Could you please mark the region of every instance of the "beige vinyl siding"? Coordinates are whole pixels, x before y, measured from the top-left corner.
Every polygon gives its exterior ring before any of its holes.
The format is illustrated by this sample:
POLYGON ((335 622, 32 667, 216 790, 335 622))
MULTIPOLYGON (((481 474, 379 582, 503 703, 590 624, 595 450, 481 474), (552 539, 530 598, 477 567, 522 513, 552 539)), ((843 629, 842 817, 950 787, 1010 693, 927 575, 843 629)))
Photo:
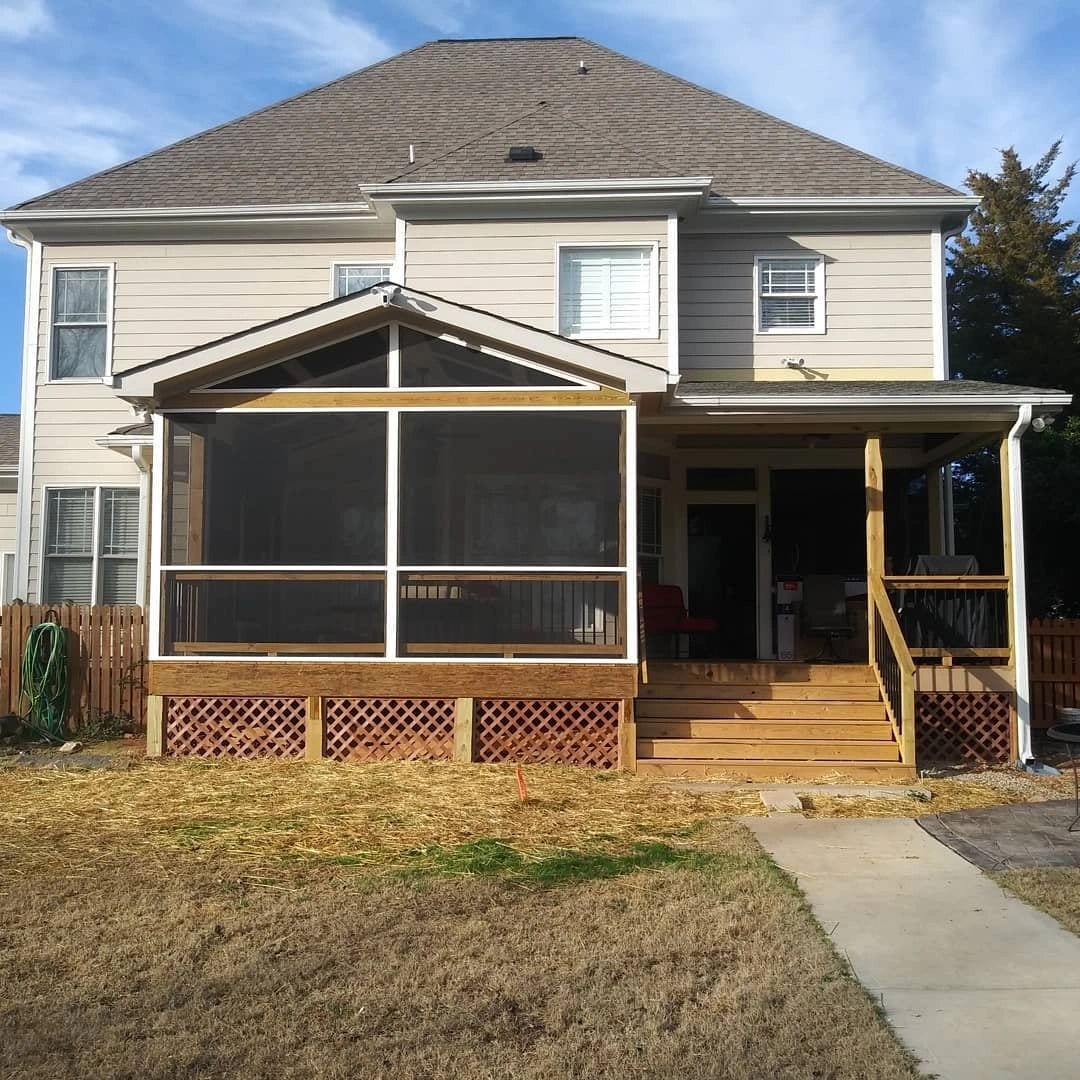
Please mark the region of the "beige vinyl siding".
POLYGON ((930 377, 933 364, 932 265, 930 232, 866 232, 847 234, 692 233, 680 235, 680 344, 682 369, 770 379, 787 370, 781 362, 786 358, 804 358, 807 365, 841 377, 873 378, 930 377), (756 334, 753 319, 754 257, 761 254, 821 254, 825 260, 826 332, 822 334, 756 334))
POLYGON ((0 480, 0 554, 15 552, 15 527, 17 512, 17 493, 15 480, 0 480))
POLYGON ((206 243, 130 243, 107 245, 47 245, 43 253, 38 349, 37 401, 35 410, 33 484, 30 542, 30 598, 39 594, 43 492, 45 486, 138 485, 139 472, 128 455, 98 446, 95 440, 115 429, 135 422, 130 408, 107 387, 95 382, 48 382, 48 350, 52 267, 60 263, 115 265, 112 368, 117 372, 326 301, 330 296, 333 262, 393 262, 393 239, 380 240, 206 243))
POLYGON ((333 262, 393 262, 394 242, 389 237, 384 240, 296 241, 209 243, 138 243, 107 245, 49 245, 44 252, 43 310, 47 310, 50 264, 67 262, 115 264, 113 370, 118 372, 329 300, 333 262))
POLYGON ((556 333, 555 306, 558 244, 581 245, 618 243, 659 245, 659 336, 627 340, 606 338, 596 343, 605 349, 663 365, 667 364, 667 218, 654 217, 633 219, 539 219, 492 221, 434 221, 408 222, 406 233, 406 285, 556 333))

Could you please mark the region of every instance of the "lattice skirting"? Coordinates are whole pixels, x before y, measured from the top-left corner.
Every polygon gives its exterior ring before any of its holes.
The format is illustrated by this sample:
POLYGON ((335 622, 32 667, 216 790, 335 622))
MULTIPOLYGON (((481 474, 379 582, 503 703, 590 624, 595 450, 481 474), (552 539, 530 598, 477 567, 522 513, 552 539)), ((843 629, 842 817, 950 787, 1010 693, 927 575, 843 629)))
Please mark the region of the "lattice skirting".
POLYGON ((265 757, 284 759, 295 759, 303 757, 305 745, 306 699, 302 697, 170 697, 166 703, 165 752, 170 755, 246 759, 265 757))
POLYGON ((399 698, 327 698, 325 702, 324 755, 330 760, 369 761, 437 759, 450 760, 454 755, 455 699, 399 698))
POLYGON ((920 765, 937 762, 986 763, 1008 762, 1013 754, 1012 726, 1013 722, 1013 694, 998 692, 919 692, 917 696, 917 757, 920 765))
POLYGON ((486 762, 569 764, 598 768, 616 768, 618 760, 618 731, 620 702, 611 700, 547 700, 477 699, 475 706, 475 761, 486 762))
POLYGON ((311 722, 312 747, 308 747, 308 699, 304 697, 217 697, 169 696, 165 701, 165 754, 220 758, 297 760, 313 754, 330 760, 363 762, 455 759, 455 740, 461 759, 492 763, 550 763, 602 768, 617 768, 620 706, 619 700, 474 699, 471 753, 467 727, 457 732, 459 717, 455 698, 322 698, 321 742, 317 712, 311 722))

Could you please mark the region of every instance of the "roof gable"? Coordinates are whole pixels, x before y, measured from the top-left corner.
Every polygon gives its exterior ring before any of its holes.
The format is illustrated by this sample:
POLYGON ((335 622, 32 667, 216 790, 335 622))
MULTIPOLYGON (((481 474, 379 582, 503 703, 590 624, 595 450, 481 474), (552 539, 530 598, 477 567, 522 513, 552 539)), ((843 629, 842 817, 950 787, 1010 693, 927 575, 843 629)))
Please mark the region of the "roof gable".
POLYGON ((658 175, 713 177, 714 194, 727 197, 871 196, 894 197, 955 195, 954 189, 803 129, 581 38, 435 41, 19 205, 21 210, 114 209, 355 203, 362 187, 404 179, 439 181, 658 175), (505 158, 511 134, 515 143, 535 144, 545 156, 539 162, 509 167, 505 158), (415 147, 415 166, 410 173, 409 146, 415 147))
MULTIPOLYGON (((157 404, 170 397, 205 388, 227 389, 224 385, 252 371, 287 371, 289 359, 317 357, 316 369, 332 369, 342 358, 329 355, 335 346, 394 323, 434 338, 450 334, 458 340, 440 356, 426 357, 427 366, 442 373, 452 372, 450 386, 483 386, 476 369, 495 375, 492 388, 527 389, 596 386, 634 393, 663 391, 668 383, 665 369, 415 290, 385 283, 130 369, 114 376, 113 385, 121 397, 140 404, 157 404), (470 371, 454 351, 465 347, 484 350, 487 360, 470 371), (530 377, 510 382, 499 370, 499 361, 529 368, 530 377)), ((401 380, 402 390, 427 389, 423 378, 401 380)), ((311 372, 302 364, 301 383, 311 383, 311 372)), ((355 382, 355 387, 372 388, 370 383, 355 382)), ((335 389, 332 379, 321 386, 335 389)), ((271 385, 251 390, 278 389, 271 385)))

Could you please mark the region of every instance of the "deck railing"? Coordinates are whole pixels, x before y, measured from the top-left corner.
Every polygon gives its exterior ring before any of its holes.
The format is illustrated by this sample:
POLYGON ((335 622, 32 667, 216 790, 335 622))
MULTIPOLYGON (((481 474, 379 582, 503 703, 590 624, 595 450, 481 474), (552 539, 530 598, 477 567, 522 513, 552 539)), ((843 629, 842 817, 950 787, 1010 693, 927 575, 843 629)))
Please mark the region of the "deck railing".
POLYGON ((882 579, 872 576, 869 581, 871 631, 870 640, 871 662, 879 683, 889 720, 901 754, 901 761, 907 765, 915 765, 915 663, 901 629, 900 623, 882 579))
POLYGON ((992 575, 912 575, 908 576, 887 576, 882 580, 890 598, 890 606, 899 613, 900 628, 913 658, 939 658, 950 664, 955 659, 997 660, 1011 662, 1012 645, 1008 577, 992 575))

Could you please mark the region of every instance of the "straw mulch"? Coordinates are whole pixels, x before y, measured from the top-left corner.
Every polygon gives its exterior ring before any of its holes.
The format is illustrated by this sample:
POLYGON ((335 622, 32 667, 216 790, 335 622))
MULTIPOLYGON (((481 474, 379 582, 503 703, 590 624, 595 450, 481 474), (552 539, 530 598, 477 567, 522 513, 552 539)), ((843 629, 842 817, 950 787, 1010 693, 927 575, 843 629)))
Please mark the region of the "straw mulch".
POLYGON ((667 791, 629 776, 558 767, 525 767, 528 801, 521 803, 513 768, 416 762, 366 765, 201 762, 181 760, 136 763, 129 770, 0 770, 0 870, 26 874, 46 863, 75 872, 91 868, 100 861, 158 859, 178 854, 241 863, 252 876, 291 863, 386 865, 430 845, 449 845, 494 837, 524 852, 597 847, 622 852, 635 843, 687 835, 706 819, 764 812, 755 792, 690 793, 667 791))

